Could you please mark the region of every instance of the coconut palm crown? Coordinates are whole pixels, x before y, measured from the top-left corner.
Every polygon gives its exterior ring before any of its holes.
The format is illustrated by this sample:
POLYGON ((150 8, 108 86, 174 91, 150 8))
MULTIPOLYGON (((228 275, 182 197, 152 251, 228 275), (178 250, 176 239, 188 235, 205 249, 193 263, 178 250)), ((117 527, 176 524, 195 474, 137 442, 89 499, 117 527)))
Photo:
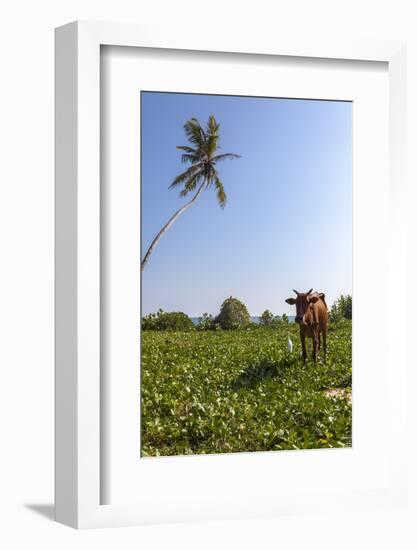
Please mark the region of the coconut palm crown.
POLYGON ((217 163, 229 159, 240 158, 240 155, 231 153, 217 154, 219 150, 219 131, 220 125, 216 120, 212 114, 209 118, 205 129, 203 129, 197 119, 193 118, 186 122, 184 128, 187 138, 194 147, 186 146, 177 146, 177 148, 185 152, 180 156, 183 163, 191 163, 191 167, 176 177, 169 188, 174 188, 184 184, 184 186, 179 196, 185 196, 190 192, 202 186, 203 189, 214 185, 217 191, 216 195, 220 206, 224 208, 227 199, 224 187, 219 177, 217 169, 217 163))
POLYGON ((169 188, 183 187, 180 193, 180 197, 185 197, 191 192, 195 192, 194 196, 175 213, 161 229, 152 242, 142 261, 141 268, 143 270, 149 258, 161 237, 184 211, 190 207, 204 190, 214 186, 218 202, 221 208, 225 207, 227 198, 224 186, 220 179, 217 169, 217 163, 229 159, 241 158, 239 154, 229 153, 218 154, 219 148, 219 131, 220 125, 212 114, 204 129, 196 118, 192 118, 185 123, 184 130, 190 144, 189 146, 181 145, 176 148, 182 151, 181 162, 190 164, 190 167, 175 178, 169 188))

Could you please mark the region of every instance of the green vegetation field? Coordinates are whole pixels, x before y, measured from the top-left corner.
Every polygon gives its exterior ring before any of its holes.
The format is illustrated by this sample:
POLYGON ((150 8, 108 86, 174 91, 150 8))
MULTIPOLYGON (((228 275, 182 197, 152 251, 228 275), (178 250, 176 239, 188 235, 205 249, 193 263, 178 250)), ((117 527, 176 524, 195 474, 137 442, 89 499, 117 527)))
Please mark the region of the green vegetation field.
MULTIPOLYGON (((350 446, 352 414, 351 399, 351 321, 344 320, 330 326, 327 365, 320 360, 315 366, 310 359, 304 367, 301 359, 297 325, 283 323, 277 327, 254 327, 238 330, 168 332, 170 331, 142 331, 141 401, 142 411, 142 456, 150 456, 339 447, 350 446), (289 354, 287 347, 288 332, 294 345, 293 353, 289 354)), ((311 358, 311 341, 308 341, 308 351, 311 358)))

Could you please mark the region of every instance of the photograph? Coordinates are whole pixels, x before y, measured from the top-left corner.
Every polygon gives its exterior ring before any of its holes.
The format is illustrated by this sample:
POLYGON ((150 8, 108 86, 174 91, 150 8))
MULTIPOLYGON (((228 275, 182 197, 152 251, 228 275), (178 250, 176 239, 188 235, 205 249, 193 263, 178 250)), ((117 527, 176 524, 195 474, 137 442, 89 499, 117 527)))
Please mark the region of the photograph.
POLYGON ((141 282, 140 333, 140 443, 139 456, 146 457, 345 448, 352 447, 352 292, 353 216, 352 101, 308 98, 268 97, 156 91, 140 91, 140 159, 141 265, 137 272, 141 282))

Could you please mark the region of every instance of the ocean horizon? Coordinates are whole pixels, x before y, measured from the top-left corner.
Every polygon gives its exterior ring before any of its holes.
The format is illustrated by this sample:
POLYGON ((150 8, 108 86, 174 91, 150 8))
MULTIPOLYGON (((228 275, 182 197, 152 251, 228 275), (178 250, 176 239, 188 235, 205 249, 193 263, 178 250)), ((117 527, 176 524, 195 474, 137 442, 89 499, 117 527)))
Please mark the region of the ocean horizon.
MULTIPOLYGON (((250 318, 253 323, 259 324, 260 316, 252 315, 251 314, 250 318)), ((195 325, 197 325, 201 316, 191 316, 190 318, 195 325)), ((293 323, 295 320, 295 316, 291 315, 287 315, 289 322, 293 323)), ((282 315, 278 316, 281 317, 281 316, 282 315)))

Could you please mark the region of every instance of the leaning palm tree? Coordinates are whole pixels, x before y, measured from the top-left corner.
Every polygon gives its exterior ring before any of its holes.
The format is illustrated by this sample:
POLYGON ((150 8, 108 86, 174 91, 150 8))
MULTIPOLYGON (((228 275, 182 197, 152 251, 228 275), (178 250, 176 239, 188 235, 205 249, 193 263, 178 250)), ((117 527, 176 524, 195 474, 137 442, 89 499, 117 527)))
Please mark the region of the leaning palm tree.
POLYGON ((176 177, 169 188, 183 187, 180 193, 181 198, 192 192, 196 191, 191 200, 183 205, 168 221, 162 228, 153 240, 142 261, 141 266, 142 271, 159 241, 164 234, 173 224, 198 198, 204 190, 214 186, 218 202, 221 208, 224 208, 227 199, 224 187, 219 177, 217 166, 218 162, 228 159, 240 158, 240 155, 230 153, 218 154, 219 148, 219 130, 220 126, 213 115, 211 115, 205 128, 201 126, 197 119, 193 118, 186 122, 184 126, 185 133, 191 146, 177 146, 182 152, 181 161, 191 165, 188 169, 176 177))

